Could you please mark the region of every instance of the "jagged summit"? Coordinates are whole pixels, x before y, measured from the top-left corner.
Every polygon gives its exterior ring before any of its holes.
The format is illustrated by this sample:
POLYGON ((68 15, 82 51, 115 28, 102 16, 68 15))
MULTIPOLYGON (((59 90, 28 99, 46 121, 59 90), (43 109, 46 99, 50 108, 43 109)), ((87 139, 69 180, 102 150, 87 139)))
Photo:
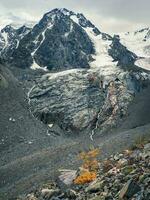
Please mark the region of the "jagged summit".
POLYGON ((67 18, 71 19, 72 21, 84 28, 90 27, 88 28, 93 28, 93 30, 97 35, 101 33, 99 29, 93 24, 81 13, 76 13, 65 8, 56 8, 46 13, 41 20, 41 21, 44 20, 51 21, 51 23, 54 23, 56 19, 57 20, 62 20, 64 17, 67 18))
POLYGON ((75 15, 75 12, 69 10, 65 8, 56 8, 44 14, 48 16, 49 15, 58 14, 62 14, 70 16, 71 15, 75 15))
POLYGON ((120 40, 115 37, 112 37, 108 34, 102 32, 89 20, 81 13, 76 13, 65 8, 56 8, 44 14, 41 20, 32 28, 22 27, 18 29, 15 29, 11 26, 5 27, 5 29, 11 29, 7 32, 17 35, 17 42, 12 36, 11 45, 11 51, 10 48, 10 43, 6 34, 2 34, 1 41, 1 55, 7 60, 12 63, 16 66, 23 68, 40 69, 56 71, 60 71, 68 69, 85 68, 103 68, 104 71, 112 71, 107 69, 107 67, 112 68, 119 66, 133 66, 137 58, 136 53, 132 53, 132 51, 125 46, 121 44, 120 40), (7 52, 10 50, 9 54, 5 52, 7 48, 7 52))

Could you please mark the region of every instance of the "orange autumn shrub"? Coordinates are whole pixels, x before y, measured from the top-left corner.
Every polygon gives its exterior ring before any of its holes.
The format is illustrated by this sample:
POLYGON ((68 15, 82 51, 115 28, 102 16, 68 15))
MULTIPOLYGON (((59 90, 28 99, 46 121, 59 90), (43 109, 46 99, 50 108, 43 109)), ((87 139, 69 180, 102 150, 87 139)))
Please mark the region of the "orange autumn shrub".
POLYGON ((83 184, 88 183, 95 180, 97 176, 97 173, 95 172, 91 172, 87 171, 82 173, 81 172, 80 176, 77 177, 74 181, 75 184, 83 184))
POLYGON ((79 158, 82 162, 81 168, 82 170, 79 175, 74 181, 75 184, 83 184, 88 183, 95 180, 97 176, 97 173, 99 166, 97 159, 97 157, 99 153, 99 149, 94 149, 88 152, 84 152, 80 153, 78 157, 79 157, 79 158))

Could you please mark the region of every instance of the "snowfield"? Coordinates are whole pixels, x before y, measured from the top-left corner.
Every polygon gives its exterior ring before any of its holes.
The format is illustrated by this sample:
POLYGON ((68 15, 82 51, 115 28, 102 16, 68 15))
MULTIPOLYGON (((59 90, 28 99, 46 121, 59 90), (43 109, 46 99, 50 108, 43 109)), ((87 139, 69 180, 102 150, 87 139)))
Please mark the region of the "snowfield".
POLYGON ((135 64, 142 68, 149 70, 150 70, 150 38, 149 36, 150 32, 150 28, 146 28, 135 32, 121 33, 120 36, 120 42, 124 45, 131 51, 135 53, 139 58, 136 62, 135 64))

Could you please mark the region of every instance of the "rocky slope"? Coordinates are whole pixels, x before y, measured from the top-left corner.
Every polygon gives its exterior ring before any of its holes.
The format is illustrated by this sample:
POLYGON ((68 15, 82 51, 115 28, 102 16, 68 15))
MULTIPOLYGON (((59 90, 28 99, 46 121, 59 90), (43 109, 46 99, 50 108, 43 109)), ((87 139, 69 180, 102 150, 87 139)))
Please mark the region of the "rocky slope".
MULTIPOLYGON (((49 130, 47 126, 42 123, 33 116, 29 109, 28 100, 22 87, 23 87, 22 83, 17 80, 9 69, 5 65, 0 64, 0 114, 1 112, 0 119, 0 155, 1 153, 0 164, 1 166, 14 160, 15 159, 22 157, 36 151, 36 150, 48 147, 54 147, 59 144, 60 140, 63 142, 63 139, 60 137, 57 138, 57 141, 53 135, 55 134, 62 134, 61 130, 56 128, 49 130)), ((65 143, 65 137, 64 140, 65 143)))
MULTIPOLYGON (((56 182, 47 182, 40 187, 35 189, 30 194, 18 197, 17 200, 50 200, 55 199, 60 200, 58 199, 70 200, 74 199, 79 200, 115 200, 119 199, 138 200, 150 200, 150 170, 149 166, 150 158, 150 143, 143 145, 138 143, 133 150, 126 150, 122 153, 115 154, 106 160, 101 160, 97 178, 95 181, 89 184, 81 185, 73 185, 73 184, 66 189, 61 188, 56 182)), ((76 172, 70 170, 70 172, 66 170, 64 173, 65 174, 64 179, 69 179, 69 175, 70 175, 76 172)))

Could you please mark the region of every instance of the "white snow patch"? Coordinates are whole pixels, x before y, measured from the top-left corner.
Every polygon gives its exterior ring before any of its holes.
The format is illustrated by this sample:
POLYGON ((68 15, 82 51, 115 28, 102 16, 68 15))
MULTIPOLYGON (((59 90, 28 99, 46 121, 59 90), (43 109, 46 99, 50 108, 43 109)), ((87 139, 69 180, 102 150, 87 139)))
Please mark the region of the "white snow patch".
POLYGON ((70 27, 70 31, 69 31, 64 34, 65 37, 68 37, 71 32, 72 32, 73 28, 73 23, 71 23, 70 27))
POLYGON ((73 20, 73 21, 79 25, 79 21, 76 15, 73 15, 69 17, 73 20))
POLYGON ((1 34, 4 39, 4 40, 5 43, 3 48, 4 50, 6 46, 7 48, 8 42, 8 34, 6 32, 2 32, 1 34))
POLYGON ((64 15, 69 16, 70 16, 70 11, 66 10, 68 9, 62 8, 60 9, 59 9, 64 15))
POLYGON ((150 46, 150 41, 149 39, 145 40, 144 41, 146 34, 147 36, 148 30, 149 29, 145 29, 145 31, 137 32, 125 33, 121 33, 120 36, 120 42, 125 46, 131 51, 135 53, 139 58, 135 63, 137 65, 142 68, 149 70, 150 70, 150 55, 145 50, 146 47, 150 46))
MULTIPOLYGON (((36 52, 40 47, 43 42, 44 42, 45 38, 45 33, 47 29, 47 27, 43 32, 42 34, 43 38, 39 45, 31 54, 31 55, 33 59, 33 63, 31 67, 30 68, 34 70, 40 69, 45 71, 49 71, 47 69, 47 67, 42 67, 37 64, 34 59, 34 55, 36 52)), ((34 42, 37 43, 37 40, 34 42)))
POLYGON ((91 62, 91 67, 99 67, 107 65, 114 65, 117 63, 114 63, 112 57, 108 55, 108 50, 110 47, 111 41, 105 40, 102 39, 102 35, 101 34, 97 35, 94 34, 93 29, 88 27, 88 28, 83 29, 86 31, 93 43, 96 51, 96 53, 97 54, 93 55, 94 60, 95 61, 91 62))
POLYGON ((88 27, 84 29, 93 43, 96 52, 95 53, 95 54, 91 56, 94 58, 94 59, 95 60, 90 63, 91 69, 92 70, 96 71, 104 76, 106 76, 107 77, 120 72, 119 66, 118 68, 117 66, 117 62, 113 62, 113 60, 111 56, 109 56, 108 51, 108 50, 110 47, 111 41, 105 40, 102 39, 102 35, 101 34, 97 35, 95 35, 94 31, 93 33, 93 29, 88 27))
MULTIPOLYGON (((47 29, 52 29, 53 25, 52 23, 49 23, 47 27, 47 29)), ((45 33, 44 32, 44 34, 45 34, 45 33)))
POLYGON ((149 57, 143 58, 138 59, 135 63, 136 65, 147 70, 150 70, 150 55, 149 57))
POLYGON ((16 50, 18 48, 19 44, 19 40, 17 40, 16 50))
POLYGON ((30 145, 34 143, 32 141, 28 141, 29 146, 30 145))
POLYGON ((49 79, 49 80, 53 79, 66 75, 76 73, 83 71, 83 69, 72 69, 63 71, 59 72, 53 73, 48 73, 45 75, 43 75, 47 77, 48 75, 49 79))
POLYGON ((9 120, 10 121, 15 122, 16 120, 14 118, 10 117, 9 120))
POLYGON ((48 124, 48 127, 51 128, 53 127, 53 124, 48 124))

